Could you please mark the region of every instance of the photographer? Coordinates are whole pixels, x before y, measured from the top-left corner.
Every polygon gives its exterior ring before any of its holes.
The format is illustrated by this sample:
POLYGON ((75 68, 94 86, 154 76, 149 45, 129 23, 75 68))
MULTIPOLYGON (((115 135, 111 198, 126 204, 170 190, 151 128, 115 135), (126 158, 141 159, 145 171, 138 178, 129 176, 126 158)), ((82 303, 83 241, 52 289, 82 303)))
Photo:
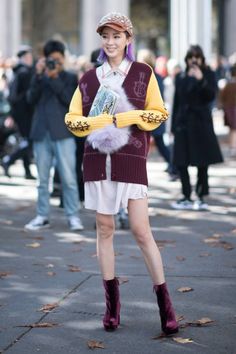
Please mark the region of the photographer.
POLYGON ((33 142, 33 148, 38 175, 38 187, 37 216, 24 227, 29 230, 36 230, 49 227, 49 197, 49 184, 50 170, 53 166, 54 158, 59 172, 62 186, 63 201, 65 213, 71 230, 82 230, 83 226, 78 216, 79 202, 78 191, 76 177, 76 146, 74 138, 67 129, 64 123, 64 117, 68 109, 73 93, 77 86, 77 79, 76 75, 65 71, 64 66, 65 57, 64 56, 65 48, 62 42, 55 40, 49 40, 44 47, 44 57, 39 59, 36 65, 36 74, 33 78, 28 93, 28 100, 35 108, 30 136, 33 142))
POLYGON ((209 194, 208 175, 208 166, 212 164, 219 163, 223 161, 221 153, 213 127, 211 111, 211 104, 215 97, 217 88, 216 85, 215 75, 205 63, 205 58, 201 47, 197 45, 192 45, 187 52, 185 59, 187 69, 176 78, 176 86, 173 111, 172 129, 174 136, 174 148, 173 153, 174 163, 178 168, 182 186, 183 198, 172 204, 175 209, 184 209, 207 210, 208 206, 203 198, 209 194), (196 166, 198 171, 197 176, 197 181, 195 190, 197 198, 194 204, 191 198, 191 188, 190 179, 188 171, 188 166, 196 166))

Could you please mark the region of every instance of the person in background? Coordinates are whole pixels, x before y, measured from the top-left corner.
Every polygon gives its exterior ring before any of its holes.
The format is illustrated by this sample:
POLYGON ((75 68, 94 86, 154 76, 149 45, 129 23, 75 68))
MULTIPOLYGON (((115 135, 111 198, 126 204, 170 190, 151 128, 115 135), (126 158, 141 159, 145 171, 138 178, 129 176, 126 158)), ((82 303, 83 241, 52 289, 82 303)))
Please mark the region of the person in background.
MULTIPOLYGON (((148 213, 146 160, 149 147, 150 131, 156 128, 167 119, 168 114, 164 106, 153 70, 146 64, 135 62, 132 53, 133 27, 129 18, 119 13, 109 13, 100 20, 97 30, 101 37, 101 51, 99 59, 103 61, 102 65, 89 71, 82 77, 72 99, 69 111, 65 118, 68 129, 77 136, 88 136, 86 140, 83 167, 85 186, 85 207, 96 211, 97 235, 97 253, 103 279, 106 299, 106 310, 103 320, 104 329, 110 331, 117 329, 120 323, 120 308, 119 283, 115 273, 115 257, 113 239, 115 230, 114 217, 118 212, 121 206, 128 208, 130 227, 141 250, 148 270, 153 282, 153 288, 157 297, 163 331, 167 334, 178 332, 178 326, 165 280, 161 256, 150 227, 148 213), (109 102, 113 104, 118 94, 118 104, 114 113, 104 112, 92 117, 90 112, 95 96, 99 99, 98 90, 101 85, 106 85, 108 91, 107 95, 114 98, 109 102)), ((103 112, 102 107, 98 112, 103 112)))
POLYGON ((78 214, 79 206, 79 200, 76 176, 76 146, 75 139, 67 129, 64 123, 64 117, 68 109, 72 95, 77 86, 77 76, 64 70, 65 51, 65 47, 62 42, 55 40, 49 40, 44 46, 44 56, 39 59, 36 64, 36 72, 32 79, 28 93, 28 101, 35 107, 30 136, 33 142, 33 148, 38 175, 38 187, 37 216, 24 226, 26 230, 39 230, 50 226, 49 217, 50 208, 49 197, 49 185, 50 171, 54 164, 54 158, 59 173, 62 186, 63 201, 64 209, 68 222, 70 230, 74 231, 79 230, 83 230, 83 226, 78 214))
POLYGON ((33 107, 27 101, 27 93, 33 73, 33 56, 31 47, 25 45, 21 46, 17 54, 18 60, 17 65, 13 68, 14 76, 9 85, 9 93, 8 98, 11 108, 10 114, 17 125, 20 136, 20 140, 19 145, 16 150, 9 155, 5 155, 2 160, 2 166, 6 176, 10 177, 9 170, 10 166, 13 165, 16 160, 22 159, 25 172, 25 179, 35 179, 30 170, 31 157, 32 153, 32 146, 29 137, 33 113, 33 107))
MULTIPOLYGON (((171 180, 175 180, 177 177, 177 171, 175 167, 173 165, 171 159, 171 155, 169 147, 165 142, 164 138, 165 130, 165 123, 162 123, 161 126, 156 129, 154 129, 151 133, 154 139, 155 143, 156 146, 161 155, 167 163, 168 164, 167 171, 169 174, 171 180)), ((143 63, 150 65, 153 70, 155 69, 156 58, 154 53, 151 50, 147 49, 140 49, 137 54, 137 61, 143 63)), ((164 88, 163 77, 159 74, 154 71, 159 87, 162 98, 165 100, 164 95, 164 88)))
POLYGON ((223 159, 217 139, 214 131, 211 110, 211 104, 215 97, 217 89, 214 72, 206 65, 203 51, 199 45, 192 45, 188 50, 185 57, 186 68, 184 72, 177 76, 172 119, 172 131, 174 135, 173 158, 179 172, 182 188, 183 198, 172 204, 172 207, 176 209, 184 209, 207 210, 208 206, 203 198, 209 194, 208 173, 208 166, 212 164, 223 162, 223 159), (198 199, 193 203, 191 196, 192 191, 188 169, 189 166, 197 166, 197 179, 195 191, 198 199))
POLYGON ((231 78, 220 92, 219 99, 220 104, 223 109, 224 113, 224 119, 225 125, 229 127, 229 143, 230 155, 231 157, 236 156, 236 64, 234 64, 231 68, 231 78))
POLYGON ((156 59, 155 68, 155 72, 163 78, 163 79, 167 77, 168 73, 167 66, 168 58, 165 56, 158 56, 156 59))

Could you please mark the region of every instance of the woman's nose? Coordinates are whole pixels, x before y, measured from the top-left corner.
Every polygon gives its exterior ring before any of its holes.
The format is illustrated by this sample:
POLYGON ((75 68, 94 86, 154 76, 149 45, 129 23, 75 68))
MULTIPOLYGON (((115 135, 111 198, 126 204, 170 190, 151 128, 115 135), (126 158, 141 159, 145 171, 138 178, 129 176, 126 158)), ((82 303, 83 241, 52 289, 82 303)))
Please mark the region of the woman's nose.
POLYGON ((107 40, 107 42, 108 44, 113 43, 113 38, 112 37, 108 37, 107 40))

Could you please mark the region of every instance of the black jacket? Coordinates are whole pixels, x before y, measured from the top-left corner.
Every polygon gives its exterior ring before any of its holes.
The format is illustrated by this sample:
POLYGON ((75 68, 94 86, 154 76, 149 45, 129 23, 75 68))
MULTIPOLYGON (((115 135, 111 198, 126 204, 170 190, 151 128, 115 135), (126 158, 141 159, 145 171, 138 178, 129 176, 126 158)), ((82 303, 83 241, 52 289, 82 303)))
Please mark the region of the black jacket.
POLYGON ((23 137, 29 137, 33 113, 33 107, 27 101, 27 91, 29 87, 33 72, 33 68, 30 67, 21 63, 13 69, 14 73, 14 77, 9 87, 9 93, 8 100, 11 106, 11 114, 13 118, 16 122, 18 126, 20 133, 23 137))
POLYGON ((35 75, 32 80, 27 96, 30 103, 34 105, 35 108, 30 136, 32 140, 37 141, 43 140, 43 139, 48 131, 52 140, 60 140, 73 136, 66 127, 64 120, 65 115, 68 111, 70 102, 77 85, 77 76, 74 74, 63 70, 55 80, 44 75, 35 75))
POLYGON ((173 162, 178 166, 186 166, 190 165, 197 166, 207 166, 211 164, 222 162, 223 160, 222 156, 216 136, 214 132, 211 110, 211 104, 215 97, 217 87, 214 73, 208 68, 203 69, 203 79, 201 80, 188 76, 185 72, 180 74, 176 79, 176 86, 173 111, 172 124, 172 129, 175 139, 174 138, 173 162))

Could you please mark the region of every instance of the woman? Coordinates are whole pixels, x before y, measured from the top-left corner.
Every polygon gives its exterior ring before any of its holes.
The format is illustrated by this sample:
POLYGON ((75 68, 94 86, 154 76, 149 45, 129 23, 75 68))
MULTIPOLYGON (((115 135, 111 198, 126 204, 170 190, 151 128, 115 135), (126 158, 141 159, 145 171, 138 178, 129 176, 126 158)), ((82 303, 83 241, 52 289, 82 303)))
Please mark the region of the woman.
POLYGON ((182 186, 183 198, 172 204, 175 209, 186 209, 207 210, 208 206, 204 199, 205 196, 209 194, 208 175, 208 165, 222 162, 223 160, 217 139, 214 132, 211 111, 211 104, 215 97, 216 93, 216 83, 214 73, 206 66, 203 52, 200 46, 196 45, 192 45, 187 52, 185 59, 186 65, 186 70, 176 78, 176 88, 174 102, 172 124, 172 129, 174 136, 173 162, 177 166, 182 186), (197 167, 198 171, 195 191, 198 198, 194 204, 191 198, 191 187, 188 169, 190 165, 197 167))
POLYGON ((97 236, 97 251, 99 263, 101 269, 106 298, 106 312, 103 319, 104 330, 115 330, 120 322, 120 305, 118 280, 115 276, 115 266, 113 242, 114 226, 114 215, 118 212, 120 207, 128 207, 130 227, 143 254, 146 265, 153 281, 159 307, 163 332, 167 334, 178 332, 178 326, 165 281, 161 257, 150 228, 148 216, 146 160, 149 146, 150 131, 158 127, 168 116, 163 104, 155 77, 152 70, 149 66, 133 61, 131 50, 131 44, 133 37, 133 29, 132 24, 128 17, 118 13, 109 13, 100 20, 97 30, 101 37, 101 50, 99 61, 104 60, 103 65, 86 73, 80 81, 79 86, 72 99, 69 112, 65 119, 68 129, 77 136, 84 136, 89 135, 86 142, 83 165, 84 169, 85 191, 85 208, 96 210, 97 236), (92 104, 98 90, 103 84, 119 96, 115 114, 104 113, 97 116, 89 117, 92 104))
POLYGON ((223 109, 224 113, 224 119, 225 125, 229 127, 229 141, 230 155, 231 157, 236 156, 236 64, 234 64, 231 69, 231 77, 230 81, 226 83, 225 87, 221 90, 219 97, 220 103, 223 109))

